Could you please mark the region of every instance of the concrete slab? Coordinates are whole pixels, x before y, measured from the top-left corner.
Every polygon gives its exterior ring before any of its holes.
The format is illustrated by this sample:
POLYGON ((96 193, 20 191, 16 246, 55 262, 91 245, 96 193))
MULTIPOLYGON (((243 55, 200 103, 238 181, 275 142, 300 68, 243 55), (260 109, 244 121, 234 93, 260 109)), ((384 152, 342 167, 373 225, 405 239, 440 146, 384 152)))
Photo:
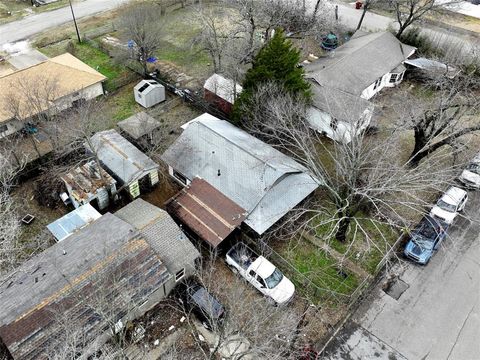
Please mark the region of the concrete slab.
POLYGON ((9 63, 18 70, 21 70, 33 66, 46 60, 49 58, 37 50, 33 49, 29 49, 28 51, 18 54, 12 55, 8 60, 9 63))

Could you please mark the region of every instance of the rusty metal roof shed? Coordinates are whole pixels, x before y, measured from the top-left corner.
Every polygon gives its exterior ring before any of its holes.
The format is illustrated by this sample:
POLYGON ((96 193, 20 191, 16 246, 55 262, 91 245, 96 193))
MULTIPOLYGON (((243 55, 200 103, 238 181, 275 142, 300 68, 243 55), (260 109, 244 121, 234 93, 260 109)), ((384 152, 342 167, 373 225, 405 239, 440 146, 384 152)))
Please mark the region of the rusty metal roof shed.
POLYGON ((167 205, 167 210, 205 241, 215 248, 237 227, 245 220, 247 214, 245 210, 231 200, 204 180, 199 178, 194 178, 190 185, 186 188, 182 189, 175 197, 171 199, 167 205))
POLYGON ((71 187, 71 195, 79 202, 87 201, 95 196, 96 191, 106 186, 110 186, 117 183, 103 168, 97 166, 95 160, 90 161, 73 169, 61 177, 64 182, 71 187))

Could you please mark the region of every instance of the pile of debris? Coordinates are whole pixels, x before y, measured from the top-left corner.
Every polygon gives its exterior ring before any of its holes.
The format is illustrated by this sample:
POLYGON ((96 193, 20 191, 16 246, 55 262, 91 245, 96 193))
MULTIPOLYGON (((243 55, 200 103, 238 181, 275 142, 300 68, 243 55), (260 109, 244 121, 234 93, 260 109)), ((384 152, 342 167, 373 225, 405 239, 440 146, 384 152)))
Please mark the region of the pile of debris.
MULTIPOLYGON (((197 88, 202 86, 194 82, 195 79, 181 71, 179 67, 172 63, 167 61, 162 61, 157 59, 153 62, 149 64, 149 72, 152 72, 157 69, 160 73, 162 78, 172 84, 176 87, 180 87, 197 88)), ((108 51, 112 48, 122 48, 126 50, 128 49, 128 44, 123 42, 117 38, 112 36, 106 36, 100 41, 104 47, 104 49, 108 51)))
POLYGON ((158 70, 163 78, 168 81, 172 83, 177 87, 192 87, 193 85, 194 78, 185 74, 174 64, 170 62, 166 61, 157 60, 153 63, 151 63, 151 71, 158 70))

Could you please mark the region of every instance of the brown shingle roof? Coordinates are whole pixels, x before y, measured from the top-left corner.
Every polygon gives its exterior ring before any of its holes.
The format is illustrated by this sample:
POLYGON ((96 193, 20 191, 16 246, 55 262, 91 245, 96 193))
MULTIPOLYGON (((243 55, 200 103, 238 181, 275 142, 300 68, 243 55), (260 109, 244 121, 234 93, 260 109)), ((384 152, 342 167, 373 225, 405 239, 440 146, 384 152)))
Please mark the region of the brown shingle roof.
MULTIPOLYGON (((2 77, 0 77, 0 122, 6 121, 12 118, 13 114, 9 108, 9 103, 12 96, 15 96, 25 108, 21 112, 24 118, 35 115, 34 110, 27 108, 27 100, 20 90, 22 87, 18 85, 23 83, 34 84, 48 84, 54 88, 54 93, 49 94, 50 100, 54 101, 82 89, 103 81, 107 78, 69 53, 55 57, 30 67, 2 77)), ((46 104, 42 107, 47 108, 46 104)), ((39 89, 40 93, 43 89, 39 89)))

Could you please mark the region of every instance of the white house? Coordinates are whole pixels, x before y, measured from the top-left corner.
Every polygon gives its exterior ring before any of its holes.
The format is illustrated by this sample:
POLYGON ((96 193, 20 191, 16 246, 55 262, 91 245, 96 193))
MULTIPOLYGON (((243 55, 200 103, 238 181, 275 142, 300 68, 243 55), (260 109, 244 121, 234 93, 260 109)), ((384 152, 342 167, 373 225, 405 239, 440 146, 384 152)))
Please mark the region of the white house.
POLYGON ((312 104, 307 111, 308 120, 312 128, 334 140, 339 142, 348 143, 352 140, 352 134, 357 134, 366 129, 370 123, 373 113, 374 107, 372 103, 364 99, 333 88, 322 87, 312 82, 311 88, 312 92, 312 104))
POLYGON ((0 138, 10 135, 18 131, 23 127, 25 122, 46 110, 56 112, 64 110, 84 100, 88 100, 103 94, 103 82, 107 78, 69 53, 65 53, 37 64, 4 76, 0 78, 0 138), (32 106, 31 96, 36 96, 35 106, 32 106), (27 93, 31 88, 31 94, 27 93))
POLYGON ((350 40, 329 54, 305 66, 305 77, 313 83, 314 100, 313 109, 309 110, 312 127, 324 133, 328 136, 338 141, 350 141, 352 135, 346 133, 350 130, 355 129, 357 134, 369 125, 373 110, 373 106, 367 101, 385 87, 394 87, 402 81, 406 69, 403 62, 415 53, 416 48, 402 43, 389 32, 368 33, 360 30, 354 34, 350 40), (351 125, 344 126, 347 122, 351 125))

